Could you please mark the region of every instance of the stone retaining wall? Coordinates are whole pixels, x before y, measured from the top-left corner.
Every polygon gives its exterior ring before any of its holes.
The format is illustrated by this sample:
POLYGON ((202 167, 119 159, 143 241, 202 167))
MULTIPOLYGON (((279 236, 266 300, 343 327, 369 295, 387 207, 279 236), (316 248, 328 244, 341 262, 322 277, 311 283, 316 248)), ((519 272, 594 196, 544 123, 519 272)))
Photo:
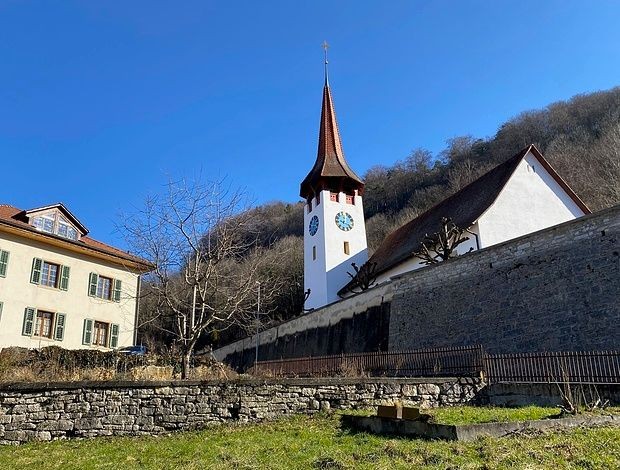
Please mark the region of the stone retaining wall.
POLYGON ((16 444, 34 440, 46 441, 65 438, 122 435, 154 435, 172 431, 202 428, 212 423, 229 422, 253 422, 298 413, 310 414, 331 409, 355 409, 400 401, 424 407, 445 406, 475 402, 482 385, 476 380, 443 378, 439 379, 291 379, 260 381, 210 382, 187 381, 148 383, 100 383, 92 382, 45 384, 17 384, 0 389, 0 444, 16 444))

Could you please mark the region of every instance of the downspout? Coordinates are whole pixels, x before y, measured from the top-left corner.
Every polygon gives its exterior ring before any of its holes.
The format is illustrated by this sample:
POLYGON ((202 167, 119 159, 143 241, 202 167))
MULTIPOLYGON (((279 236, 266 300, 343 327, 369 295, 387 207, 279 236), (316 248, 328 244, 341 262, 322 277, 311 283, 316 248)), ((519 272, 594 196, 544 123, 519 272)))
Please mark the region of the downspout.
POLYGON ((139 310, 140 301, 141 281, 141 276, 142 275, 138 274, 137 281, 136 298, 135 313, 134 322, 134 326, 133 345, 135 346, 137 342, 138 329, 137 324, 138 326, 139 310))

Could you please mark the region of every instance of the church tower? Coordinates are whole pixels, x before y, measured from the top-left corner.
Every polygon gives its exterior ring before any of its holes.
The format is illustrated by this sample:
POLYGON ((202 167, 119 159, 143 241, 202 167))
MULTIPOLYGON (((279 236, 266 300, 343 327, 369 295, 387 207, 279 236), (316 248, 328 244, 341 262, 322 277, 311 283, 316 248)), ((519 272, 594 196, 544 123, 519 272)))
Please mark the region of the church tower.
POLYGON ((367 243, 362 198, 364 187, 362 180, 351 170, 344 156, 328 79, 326 57, 325 64, 325 81, 324 85, 317 157, 314 166, 301 184, 300 195, 306 202, 304 212, 304 290, 310 292, 305 304, 305 309, 318 308, 340 299, 336 293, 349 282, 350 277, 347 273, 355 274, 352 263, 360 266, 368 260, 367 243))

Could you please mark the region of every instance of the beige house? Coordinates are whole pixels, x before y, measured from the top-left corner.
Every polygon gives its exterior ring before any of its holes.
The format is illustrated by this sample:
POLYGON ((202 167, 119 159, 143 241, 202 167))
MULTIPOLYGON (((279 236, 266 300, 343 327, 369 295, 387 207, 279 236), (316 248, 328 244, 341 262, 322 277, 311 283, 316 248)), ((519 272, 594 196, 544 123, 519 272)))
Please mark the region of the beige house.
POLYGON ((0 205, 0 348, 11 346, 36 348, 55 345, 70 349, 93 348, 104 350, 134 345, 138 307, 137 299, 140 287, 140 275, 151 270, 148 263, 125 252, 90 238, 87 230, 62 203, 24 211, 8 205, 0 205))

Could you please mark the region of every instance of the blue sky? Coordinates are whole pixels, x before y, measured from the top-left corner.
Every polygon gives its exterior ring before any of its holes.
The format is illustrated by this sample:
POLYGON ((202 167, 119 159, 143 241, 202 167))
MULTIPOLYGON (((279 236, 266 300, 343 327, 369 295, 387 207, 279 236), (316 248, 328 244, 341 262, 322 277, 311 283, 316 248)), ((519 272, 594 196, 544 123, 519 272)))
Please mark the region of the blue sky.
POLYGON ((330 44, 330 79, 347 159, 360 175, 375 164, 391 164, 419 146, 438 152, 449 137, 470 134, 478 137, 493 136, 499 124, 518 113, 578 94, 620 85, 620 2, 528 1, 243 1, 38 1, 0 0, 0 153, 1 169, 0 202, 28 208, 62 200, 90 228, 93 237, 122 246, 113 224, 119 213, 140 205, 146 194, 160 192, 169 178, 192 177, 200 172, 213 179, 227 176, 234 185, 245 188, 257 204, 272 200, 298 201, 298 185, 314 162, 323 76, 321 43, 325 38, 330 44))

